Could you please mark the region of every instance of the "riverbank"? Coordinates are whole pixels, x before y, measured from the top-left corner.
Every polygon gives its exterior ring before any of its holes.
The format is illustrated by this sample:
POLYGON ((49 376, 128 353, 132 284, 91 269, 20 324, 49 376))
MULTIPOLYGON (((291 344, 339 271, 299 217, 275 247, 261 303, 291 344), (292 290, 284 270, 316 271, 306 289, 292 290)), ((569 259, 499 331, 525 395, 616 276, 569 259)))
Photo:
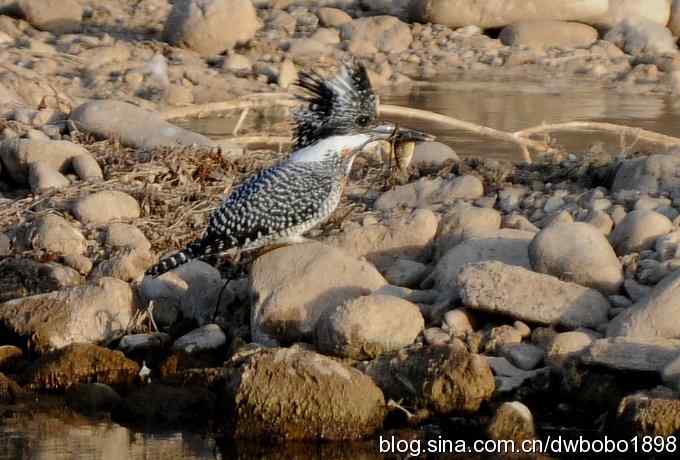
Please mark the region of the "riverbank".
MULTIPOLYGON (((387 159, 364 154, 356 161, 343 201, 331 219, 308 235, 314 242, 233 258, 193 262, 153 280, 142 274, 161 257, 179 249, 203 230, 210 211, 245 177, 280 160, 284 152, 270 149, 244 150, 169 123, 160 112, 170 107, 219 101, 254 92, 278 92, 288 87, 300 68, 326 68, 355 55, 369 66, 373 82, 381 88, 458 72, 480 76, 529 72, 548 80, 558 74, 594 79, 626 95, 674 92, 676 49, 669 49, 667 35, 645 22, 650 46, 634 46, 629 24, 605 41, 599 20, 578 21, 580 43, 548 47, 505 45, 504 40, 528 40, 525 28, 501 30, 410 23, 400 9, 381 17, 363 3, 345 2, 339 10, 281 2, 245 2, 229 50, 218 48, 205 30, 209 16, 175 11, 162 0, 137 2, 90 1, 80 10, 55 7, 47 21, 22 2, 20 10, 3 1, 0 19, 0 97, 3 101, 0 131, 0 399, 6 412, 44 410, 32 401, 56 398, 55 406, 138 429, 207 433, 220 439, 360 442, 360 452, 382 435, 424 439, 467 431, 470 439, 541 439, 557 431, 611 436, 674 435, 678 432, 680 331, 676 305, 680 263, 680 195, 676 171, 680 160, 674 149, 623 143, 615 155, 594 148, 577 154, 556 148, 527 164, 458 156, 447 144, 419 143, 407 173, 390 171, 387 159)), ((282 123, 267 131, 286 136, 289 129, 282 123)))

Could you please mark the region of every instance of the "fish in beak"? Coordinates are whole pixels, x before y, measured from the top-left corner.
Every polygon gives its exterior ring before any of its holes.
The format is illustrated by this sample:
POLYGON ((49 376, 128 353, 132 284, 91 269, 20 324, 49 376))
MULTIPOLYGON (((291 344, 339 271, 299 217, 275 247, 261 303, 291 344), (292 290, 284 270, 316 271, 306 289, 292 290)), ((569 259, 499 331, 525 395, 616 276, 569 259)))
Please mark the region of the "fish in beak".
POLYGON ((368 133, 372 138, 373 141, 377 141, 382 140, 391 141, 396 143, 409 142, 433 141, 437 138, 435 136, 421 131, 409 128, 403 127, 391 122, 382 122, 375 126, 371 127, 368 133))

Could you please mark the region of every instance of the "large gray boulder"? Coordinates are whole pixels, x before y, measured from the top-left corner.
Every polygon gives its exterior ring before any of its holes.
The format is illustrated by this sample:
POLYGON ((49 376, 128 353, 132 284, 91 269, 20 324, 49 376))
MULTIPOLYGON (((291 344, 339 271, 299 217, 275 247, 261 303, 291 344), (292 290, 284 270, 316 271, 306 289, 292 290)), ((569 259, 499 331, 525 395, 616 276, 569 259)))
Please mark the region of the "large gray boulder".
POLYGON ((113 278, 103 278, 94 284, 68 288, 58 291, 15 299, 0 304, 0 324, 18 336, 27 338, 32 349, 41 352, 61 348, 76 342, 98 343, 113 339, 122 334, 129 324, 136 309, 135 296, 129 284, 113 278))
POLYGON ((502 30, 499 37, 503 44, 510 46, 526 46, 534 48, 563 47, 567 48, 588 47, 598 40, 598 31, 589 25, 579 23, 553 20, 536 20, 534 21, 523 21, 509 25, 502 30))
POLYGON ((612 187, 612 192, 617 192, 623 190, 637 190, 643 193, 653 194, 663 192, 668 192, 680 188, 680 177, 675 174, 680 166, 680 154, 657 154, 628 160, 621 162, 617 169, 612 187))
POLYGON ((162 119, 158 113, 148 111, 128 103, 111 100, 101 100, 84 103, 71 112, 70 118, 77 128, 103 138, 119 139, 123 144, 139 148, 149 149, 159 147, 185 145, 211 146, 215 145, 211 140, 204 136, 176 126, 162 119))
POLYGON ((81 146, 68 141, 62 141, 27 139, 10 139, 0 142, 0 162, 9 176, 17 183, 27 183, 29 178, 29 170, 32 164, 39 163, 57 172, 67 173, 72 171, 73 159, 83 155, 92 158, 88 151, 81 146))
POLYGON ((401 52, 407 49, 411 43, 412 37, 409 26, 393 16, 375 16, 356 19, 346 24, 341 27, 341 35, 344 40, 348 40, 348 48, 353 54, 365 57, 370 56, 378 52, 392 53, 393 52, 401 52))
POLYGON ((631 307, 625 310, 610 322, 607 329, 607 336, 646 337, 680 338, 680 270, 665 278, 652 289, 650 293, 631 307))
POLYGON ((194 50, 204 56, 216 55, 233 48, 238 44, 247 42, 253 38, 259 26, 256 11, 250 0, 179 0, 174 2, 173 7, 168 17, 164 32, 164 38, 173 46, 185 46, 194 50))
POLYGON ((587 19, 603 15, 607 13, 609 6, 609 0, 565 0, 558 2, 550 0, 414 0, 411 4, 411 13, 414 20, 425 23, 430 22, 444 25, 454 28, 475 25, 482 28, 501 27, 520 21, 545 19, 587 22, 587 19))
POLYGON ((626 20, 644 20, 652 22, 664 27, 668 24, 671 13, 671 0, 609 0, 609 7, 605 15, 591 19, 590 23, 595 24, 599 27, 606 28, 612 27, 626 20))
POLYGON ((568 328, 595 327, 605 322, 610 305, 607 299, 596 290, 560 280, 554 277, 536 273, 520 267, 508 265, 498 262, 484 262, 466 265, 459 274, 457 282, 464 306, 475 309, 504 314, 522 320, 547 325, 561 325, 568 328))
POLYGON ((371 264, 356 259, 335 248, 318 243, 308 243, 281 248, 270 252, 258 258, 252 266, 249 282, 249 288, 252 298, 251 321, 252 340, 266 344, 297 341, 303 339, 313 339, 313 333, 319 320, 323 314, 346 301, 362 295, 366 295, 386 285, 386 281, 371 264))
POLYGON ((455 246, 447 252, 440 259, 432 272, 423 283, 424 286, 434 285, 436 289, 443 291, 449 291, 455 288, 460 270, 467 264, 488 261, 499 261, 505 264, 514 265, 530 269, 531 265, 528 250, 535 233, 510 229, 504 229, 496 231, 478 235, 455 246))
POLYGON ((79 31, 84 10, 82 4, 75 0, 18 0, 18 6, 19 10, 29 23, 37 29, 57 34, 72 33, 79 31))
POLYGON ((232 377, 225 386, 223 398, 228 422, 227 430, 236 438, 271 438, 281 440, 342 440, 357 439, 369 436, 381 428, 385 412, 385 402, 383 394, 368 376, 347 365, 319 354, 296 347, 267 349, 252 355, 234 369, 230 369, 232 377))
POLYGON ((617 254, 621 256, 633 252, 638 252, 653 248, 658 238, 669 233, 673 227, 671 221, 665 216, 657 212, 644 209, 631 211, 617 224, 610 236, 610 240, 617 254))
POLYGON ((436 233, 439 220, 437 215, 428 209, 417 209, 412 212, 402 213, 394 213, 381 222, 359 224, 345 226, 340 234, 334 235, 327 239, 324 243, 338 248, 347 254, 357 258, 364 257, 383 272, 398 259, 406 259, 415 260, 423 258, 426 251, 430 246, 436 233))
POLYGON ((588 223, 566 223, 552 225, 539 232, 533 240, 529 248, 529 255, 533 269, 538 272, 552 275, 564 280, 590 287, 612 294, 617 293, 623 282, 623 273, 621 264, 609 242, 598 229, 588 223))
POLYGON ((316 340, 320 351, 344 357, 359 359, 371 359, 383 353, 397 350, 413 343, 424 327, 424 320, 417 305, 397 297, 382 295, 369 295, 348 301, 329 312, 318 322, 316 333, 316 340))
POLYGON ((680 354, 680 340, 657 338, 639 338, 617 337, 596 340, 581 357, 581 361, 586 364, 606 367, 617 370, 645 372, 660 372, 680 354))

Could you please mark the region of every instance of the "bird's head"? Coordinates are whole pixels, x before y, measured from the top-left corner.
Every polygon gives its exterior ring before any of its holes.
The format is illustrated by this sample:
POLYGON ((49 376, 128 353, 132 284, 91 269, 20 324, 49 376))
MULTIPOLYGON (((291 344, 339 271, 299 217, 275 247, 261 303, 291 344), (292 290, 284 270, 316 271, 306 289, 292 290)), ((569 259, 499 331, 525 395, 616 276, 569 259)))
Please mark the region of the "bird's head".
MULTIPOLYGON (((305 94, 299 97, 307 104, 293 113, 295 124, 295 150, 303 149, 322 141, 342 146, 341 151, 348 152, 356 152, 369 143, 389 139, 395 135, 395 123, 378 121, 378 99, 371 86, 367 72, 364 66, 354 61, 341 67, 338 73, 328 79, 314 72, 302 72, 296 85, 304 90, 305 94)), ((435 139, 431 135, 418 131, 400 127, 398 131, 399 140, 422 141, 435 139)))

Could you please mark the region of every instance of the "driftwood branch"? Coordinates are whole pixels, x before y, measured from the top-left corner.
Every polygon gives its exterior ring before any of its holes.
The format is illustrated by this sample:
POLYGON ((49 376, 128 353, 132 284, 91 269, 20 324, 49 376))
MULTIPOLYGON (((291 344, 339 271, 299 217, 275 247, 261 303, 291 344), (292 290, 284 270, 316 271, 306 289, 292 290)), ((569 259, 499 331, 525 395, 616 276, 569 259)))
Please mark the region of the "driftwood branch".
MULTIPOLYGON (((630 126, 607 123, 582 121, 540 125, 513 132, 509 132, 465 121, 430 111, 392 105, 379 105, 379 115, 394 118, 404 118, 421 123, 430 123, 445 128, 465 131, 487 138, 514 144, 520 149, 524 161, 530 163, 532 159, 530 151, 545 152, 552 148, 545 141, 532 138, 532 136, 554 132, 584 132, 601 131, 618 135, 622 137, 631 136, 637 141, 644 141, 665 148, 680 146, 680 138, 630 126)), ((250 109, 278 106, 289 108, 297 106, 300 102, 286 93, 260 93, 242 97, 236 100, 204 104, 171 109, 162 113, 163 118, 169 120, 179 118, 201 117, 215 113, 237 110, 242 110, 233 135, 236 135, 250 109)), ((291 138, 280 136, 237 136, 220 140, 220 142, 248 145, 279 146, 291 143, 291 138)))
POLYGON ((514 133, 514 135, 523 138, 528 138, 533 135, 554 132, 575 132, 602 131, 621 136, 630 136, 637 140, 648 142, 661 146, 668 147, 680 146, 680 138, 674 137, 640 128, 601 122, 578 121, 552 124, 546 124, 521 130, 514 133))

